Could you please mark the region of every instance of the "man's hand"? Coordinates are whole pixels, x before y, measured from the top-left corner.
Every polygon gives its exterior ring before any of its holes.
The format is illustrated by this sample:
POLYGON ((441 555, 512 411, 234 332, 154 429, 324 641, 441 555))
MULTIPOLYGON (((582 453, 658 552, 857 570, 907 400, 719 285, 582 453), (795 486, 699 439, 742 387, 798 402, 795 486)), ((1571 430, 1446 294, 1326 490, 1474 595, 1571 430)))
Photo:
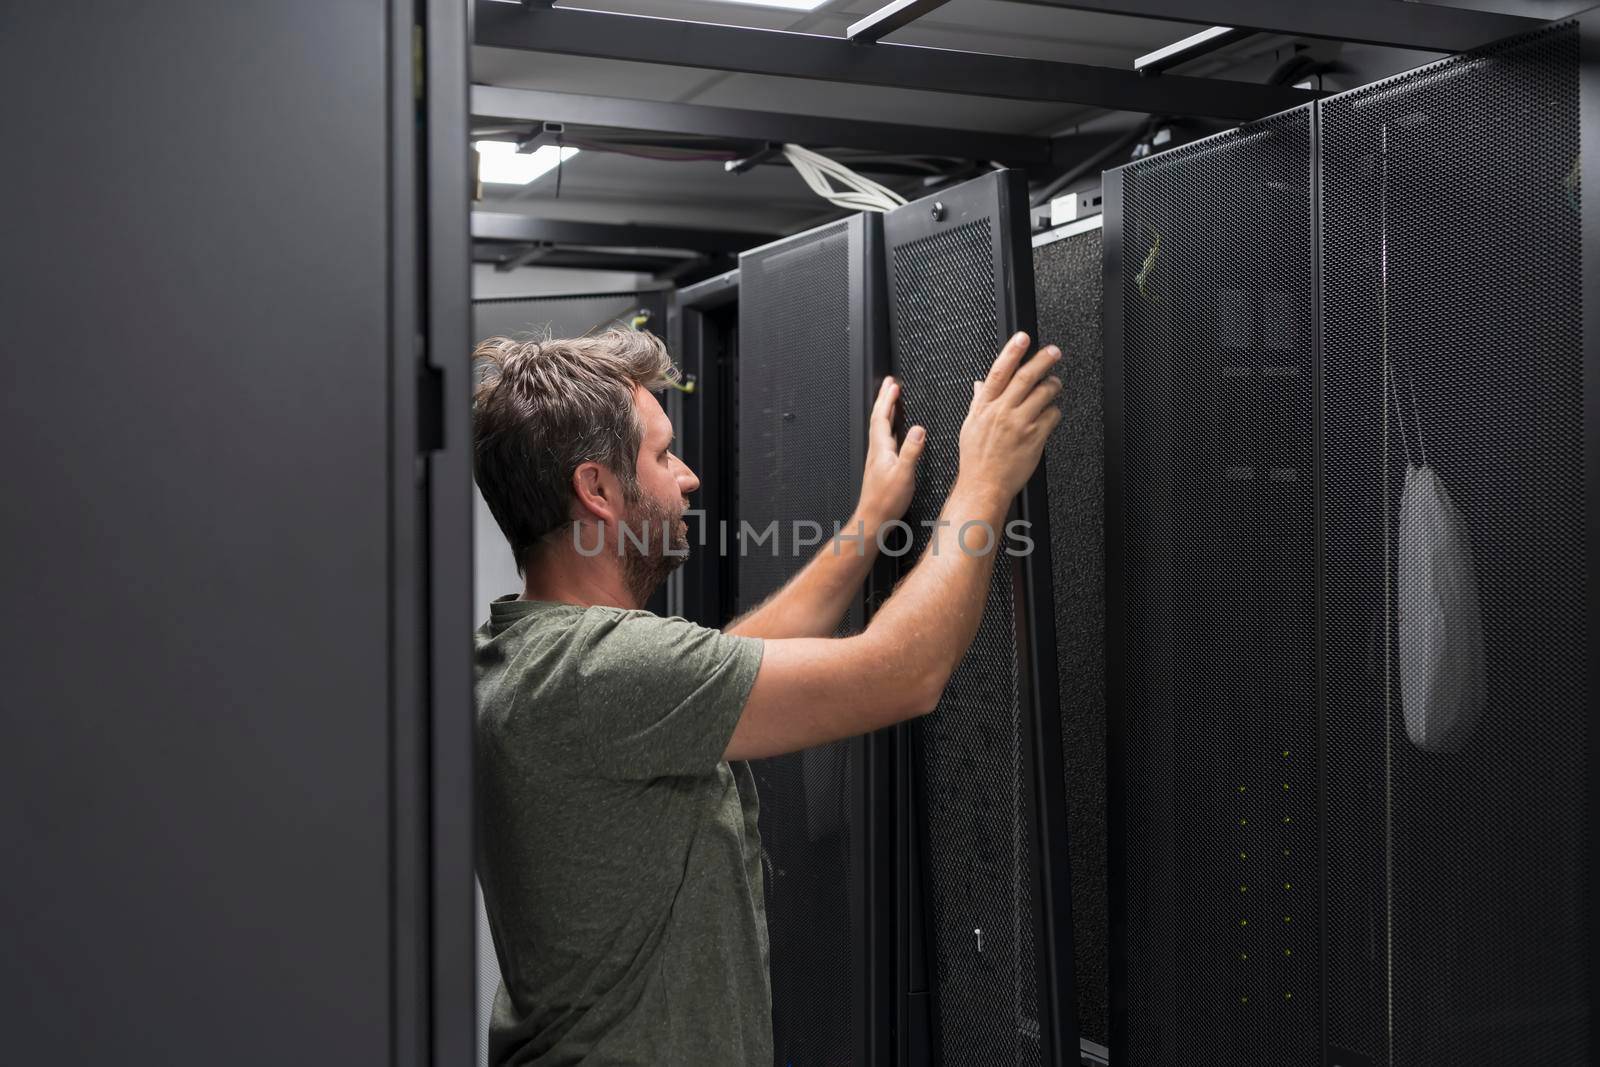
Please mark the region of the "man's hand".
POLYGON ((911 427, 903 444, 898 444, 893 431, 893 423, 900 387, 895 378, 887 377, 882 384, 870 418, 869 443, 856 519, 865 523, 867 536, 871 537, 884 524, 902 517, 909 506, 914 491, 916 466, 926 441, 926 431, 920 426, 911 427))
POLYGON ((974 394, 960 434, 959 484, 1005 506, 1019 493, 1039 463, 1046 438, 1062 418, 1055 401, 1062 388, 1060 380, 1048 373, 1062 355, 1056 346, 1047 346, 1024 362, 1030 339, 1026 333, 1018 333, 1003 347, 985 379, 974 383, 974 394))

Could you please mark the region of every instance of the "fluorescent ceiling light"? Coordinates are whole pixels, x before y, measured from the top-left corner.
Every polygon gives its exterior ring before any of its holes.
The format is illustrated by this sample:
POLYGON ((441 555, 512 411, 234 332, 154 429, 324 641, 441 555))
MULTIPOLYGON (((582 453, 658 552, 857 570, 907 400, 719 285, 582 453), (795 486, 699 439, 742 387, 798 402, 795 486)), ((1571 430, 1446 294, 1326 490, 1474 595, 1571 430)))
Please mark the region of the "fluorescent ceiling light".
POLYGON ((579 148, 550 145, 542 146, 530 153, 519 153, 515 142, 488 140, 480 140, 473 143, 479 155, 479 178, 486 183, 526 185, 578 153, 579 148))

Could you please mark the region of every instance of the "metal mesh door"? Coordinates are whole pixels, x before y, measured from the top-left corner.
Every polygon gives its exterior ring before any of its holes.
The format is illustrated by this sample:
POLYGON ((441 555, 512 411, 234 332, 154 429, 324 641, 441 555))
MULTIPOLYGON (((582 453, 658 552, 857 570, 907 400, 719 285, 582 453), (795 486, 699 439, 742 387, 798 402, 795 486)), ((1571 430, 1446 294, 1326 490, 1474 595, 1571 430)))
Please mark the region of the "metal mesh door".
MULTIPOLYGON (((743 535, 738 546, 737 599, 741 611, 753 608, 795 574, 854 512, 863 467, 871 335, 864 300, 867 219, 857 216, 741 256, 738 514, 743 535)), ((857 738, 751 764, 758 784, 773 988, 774 1044, 777 1065, 865 1066, 866 952, 864 742, 857 738)), ((858 598, 842 629, 860 628, 863 608, 858 598)))
POLYGON ((1059 345, 1065 356, 1057 371, 1064 384, 1060 402, 1065 417, 1047 444, 1046 454, 1054 613, 1065 794, 1071 851, 1072 904, 1078 1025, 1081 1036, 1102 1046, 1109 1044, 1106 851, 1106 723, 1105 698, 1104 443, 1101 304, 1102 300, 1102 243, 1099 227, 1035 245, 1033 256, 1039 341, 1059 345))
POLYGON ((1121 449, 1112 553, 1121 598, 1112 672, 1121 703, 1114 716, 1121 761, 1112 799, 1122 859, 1116 874, 1123 923, 1125 1045, 1113 1044, 1112 1055, 1130 1065, 1269 1067, 1320 1063, 1314 508, 1312 454, 1313 327, 1310 109, 1300 109, 1125 167, 1119 173, 1122 205, 1106 231, 1121 267, 1107 277, 1107 299, 1120 321, 1121 346, 1106 348, 1121 449))
MULTIPOLYGON (((917 766, 925 812, 925 897, 934 966, 937 1047, 946 1067, 1042 1063, 1029 805, 1024 678, 1018 564, 1004 555, 997 562, 976 641, 957 669, 935 711, 916 724, 917 766)), ((1011 286, 1032 288, 1026 248, 1013 250, 1001 201, 1008 188, 999 175, 891 212, 885 224, 892 328, 891 353, 894 372, 902 383, 905 424, 925 425, 928 434, 915 495, 906 519, 917 533, 907 563, 919 555, 958 470, 958 433, 971 400, 972 383, 985 375, 1005 338, 1019 326, 1011 286)))
POLYGON ((1323 102, 1323 240, 1327 534, 1327 766, 1329 1039, 1355 1065, 1587 1064, 1592 1050, 1584 954, 1589 885, 1584 874, 1588 717, 1583 436, 1577 38, 1570 26, 1434 66, 1323 102))

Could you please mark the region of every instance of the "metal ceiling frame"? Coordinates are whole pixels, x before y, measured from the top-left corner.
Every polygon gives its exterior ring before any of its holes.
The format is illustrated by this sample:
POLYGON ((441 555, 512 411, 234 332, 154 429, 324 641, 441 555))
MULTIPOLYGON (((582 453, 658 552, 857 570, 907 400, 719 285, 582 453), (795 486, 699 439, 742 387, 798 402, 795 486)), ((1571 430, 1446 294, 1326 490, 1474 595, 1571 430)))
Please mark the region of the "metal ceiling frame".
POLYGON ((1282 0, 1012 0, 1033 5, 1194 24, 1222 26, 1258 32, 1447 53, 1462 52, 1547 25, 1544 19, 1399 0, 1340 0, 1336 3, 1287 3, 1282 0))
POLYGON ((1152 80, 1129 70, 900 44, 876 44, 866 47, 844 38, 575 9, 535 8, 492 0, 475 0, 475 44, 483 46, 744 73, 1174 115, 1245 121, 1308 103, 1321 94, 1287 87, 1172 76, 1152 80))
POLYGON ((471 106, 474 117, 533 123, 544 121, 685 135, 723 137, 754 142, 774 141, 912 155, 954 156, 973 160, 991 160, 1015 167, 1039 167, 1061 162, 1062 148, 1048 138, 957 129, 677 103, 476 85, 471 88, 471 106))
POLYGON ((602 223, 543 218, 513 213, 474 211, 471 216, 471 236, 476 241, 493 241, 532 245, 579 245, 634 249, 678 250, 710 254, 733 254, 779 239, 779 235, 769 233, 660 226, 625 223, 602 223))

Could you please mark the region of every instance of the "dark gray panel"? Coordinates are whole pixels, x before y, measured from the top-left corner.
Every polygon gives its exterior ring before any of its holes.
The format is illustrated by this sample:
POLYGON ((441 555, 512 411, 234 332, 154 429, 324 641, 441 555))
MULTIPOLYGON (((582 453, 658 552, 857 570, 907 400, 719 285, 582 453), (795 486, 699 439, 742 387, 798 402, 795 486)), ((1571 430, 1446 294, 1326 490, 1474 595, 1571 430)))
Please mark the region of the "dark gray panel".
POLYGON ((7 685, 0 772, 0 850, 4 850, 7 1060, 14 1063, 251 1064, 380 1062, 389 1058, 388 695, 389 498, 388 7, 379 0, 266 4, 7 5, 0 21, 8 145, 0 193, 13 210, 0 251, 5 287, 0 439, 9 462, 2 673, 7 685))
MULTIPOLYGON (((796 574, 818 549, 797 547, 797 523, 816 523, 798 534, 825 542, 853 513, 864 466, 869 365, 873 346, 863 295, 870 263, 865 233, 878 219, 855 216, 750 252, 740 258, 739 330, 743 341, 738 390, 738 522, 759 533, 773 525, 776 537, 759 548, 750 542, 736 552, 738 609, 751 610, 796 574)), ((867 913, 866 887, 867 827, 862 817, 866 741, 854 738, 751 764, 760 790, 773 993, 775 1064, 865 1064, 867 913)), ((866 607, 858 595, 840 627, 841 634, 860 630, 866 607)))

